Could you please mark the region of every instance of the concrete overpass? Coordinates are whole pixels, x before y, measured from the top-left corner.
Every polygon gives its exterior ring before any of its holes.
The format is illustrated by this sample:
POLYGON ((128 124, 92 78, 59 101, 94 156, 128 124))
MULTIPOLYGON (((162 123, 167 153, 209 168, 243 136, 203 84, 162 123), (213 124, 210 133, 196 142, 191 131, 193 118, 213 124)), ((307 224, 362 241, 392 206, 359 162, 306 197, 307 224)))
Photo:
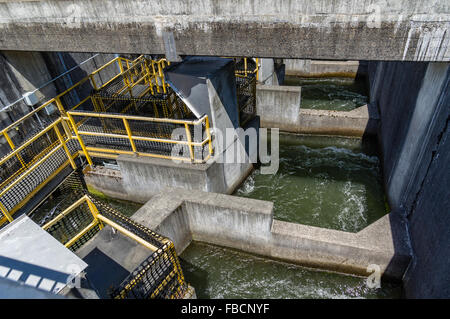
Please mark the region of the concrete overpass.
POLYGON ((446 0, 421 1, 417 0, 317 0, 282 1, 278 3, 273 0, 237 0, 232 2, 215 0, 175 0, 171 1, 119 0, 88 0, 84 1, 40 0, 0 0, 0 50, 132 53, 165 54, 164 35, 173 34, 177 53, 183 55, 251 56, 264 57, 329 59, 431 61, 450 61, 449 35, 450 17, 450 3, 446 0))

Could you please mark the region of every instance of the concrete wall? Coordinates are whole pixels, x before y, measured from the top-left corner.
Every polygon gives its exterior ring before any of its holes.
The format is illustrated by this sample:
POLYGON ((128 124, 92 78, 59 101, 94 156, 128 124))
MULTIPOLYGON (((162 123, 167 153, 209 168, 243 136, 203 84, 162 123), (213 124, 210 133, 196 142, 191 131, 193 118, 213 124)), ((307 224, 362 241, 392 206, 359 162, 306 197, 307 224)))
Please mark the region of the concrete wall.
POLYGON ((407 63, 383 62, 369 64, 371 88, 371 101, 378 105, 380 113, 380 127, 379 136, 386 192, 391 205, 397 212, 408 220, 413 260, 404 278, 405 293, 409 297, 450 297, 450 276, 448 271, 450 267, 449 250, 450 245, 449 220, 450 203, 448 199, 449 173, 448 167, 450 147, 448 141, 448 125, 450 114, 449 65, 444 63, 407 63))
MULTIPOLYGON (((39 101, 36 106, 38 106, 72 86, 93 71, 113 58, 113 55, 99 54, 61 78, 59 76, 67 71, 94 56, 94 54, 86 53, 54 53, 11 51, 1 51, 0 56, 0 99, 0 109, 6 108, 0 112, 0 130, 27 114, 33 108, 26 105, 22 99, 23 93, 34 91, 39 101)), ((13 143, 17 146, 23 142, 23 136, 40 126, 40 121, 45 122, 49 119, 44 110, 38 113, 39 119, 35 117, 30 118, 25 125, 20 128, 22 135, 15 130, 8 131, 13 143)), ((66 95, 62 101, 68 106, 74 106, 83 98, 90 94, 92 86, 87 83, 77 88, 74 94, 66 95)), ((112 66, 105 69, 95 78, 100 86, 119 71, 112 66)), ((3 135, 0 139, 0 154, 5 154, 11 150, 3 135)))
POLYGON ((234 141, 224 152, 205 164, 194 164, 177 161, 141 156, 120 155, 116 160, 121 170, 115 170, 102 167, 91 168, 85 171, 86 183, 93 188, 114 198, 124 199, 136 202, 144 203, 166 187, 179 187, 190 190, 201 190, 207 192, 211 192, 231 194, 253 170, 253 164, 249 162, 237 162, 233 157, 233 161, 227 162, 226 157, 228 153, 232 154, 237 147, 242 147, 237 136, 234 141))
POLYGON ((318 61, 314 60, 294 59, 285 59, 286 71, 286 75, 290 75, 310 77, 321 76, 338 76, 355 77, 357 73, 359 66, 359 61, 318 61))
POLYGON ((273 203, 271 202, 218 194, 178 189, 167 189, 154 197, 133 215, 132 219, 172 239, 179 254, 194 240, 215 244, 304 265, 329 270, 362 275, 368 275, 366 270, 368 265, 377 264, 386 277, 401 278, 409 260, 408 251, 398 249, 403 244, 405 235, 404 225, 387 215, 365 229, 357 233, 351 233, 273 220, 273 203))
POLYGON ((257 85, 256 92, 256 108, 258 116, 260 116, 262 127, 279 127, 280 129, 287 130, 296 126, 299 120, 301 100, 301 87, 270 85, 257 85))
POLYGON ((259 63, 259 71, 258 83, 266 85, 280 85, 284 82, 285 70, 285 66, 282 59, 274 59, 260 58, 258 63, 259 63))
POLYGON ((261 127, 278 128, 284 131, 306 134, 353 136, 360 137, 364 135, 373 135, 377 134, 378 120, 377 112, 373 104, 362 106, 349 112, 338 111, 301 109, 301 87, 257 85, 257 113, 261 118, 261 127))
POLYGON ((107 2, 100 0, 62 2, 58 0, 20 1, 0 0, 0 50, 17 50, 165 54, 163 32, 173 32, 177 54, 183 55, 245 56, 337 60, 387 60, 450 61, 449 36, 448 1, 393 0, 388 2, 381 0, 363 1, 329 0, 313 1, 307 0, 287 1, 277 4, 272 0, 226 1, 204 0, 195 1, 175 0, 170 3, 141 0, 111 0, 107 2))

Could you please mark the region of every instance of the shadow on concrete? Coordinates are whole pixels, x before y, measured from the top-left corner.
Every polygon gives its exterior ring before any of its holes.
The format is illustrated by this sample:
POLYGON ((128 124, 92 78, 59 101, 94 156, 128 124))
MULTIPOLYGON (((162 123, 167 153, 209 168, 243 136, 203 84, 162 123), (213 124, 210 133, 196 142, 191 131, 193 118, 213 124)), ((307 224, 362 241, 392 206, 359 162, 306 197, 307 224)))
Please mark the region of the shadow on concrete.
POLYGON ((99 248, 95 248, 82 259, 89 265, 85 270, 87 279, 97 293, 100 299, 111 299, 110 294, 114 288, 118 287, 122 282, 130 273, 118 263, 104 253, 99 248))
POLYGON ((69 274, 61 272, 55 270, 21 261, 3 256, 0 256, 0 268, 7 268, 6 272, 2 277, 8 278, 10 275, 10 279, 21 282, 25 282, 33 277, 33 285, 31 286, 39 287, 44 280, 48 280, 53 281, 53 283, 49 282, 47 286, 46 284, 45 290, 52 291, 57 283, 61 283, 66 284, 69 276, 69 274))

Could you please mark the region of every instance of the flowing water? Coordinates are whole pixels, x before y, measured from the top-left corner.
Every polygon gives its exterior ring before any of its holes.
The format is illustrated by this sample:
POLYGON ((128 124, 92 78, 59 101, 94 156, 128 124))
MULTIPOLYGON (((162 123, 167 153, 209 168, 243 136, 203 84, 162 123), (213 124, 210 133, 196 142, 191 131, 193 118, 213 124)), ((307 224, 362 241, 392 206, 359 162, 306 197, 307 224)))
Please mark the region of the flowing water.
POLYGON ((366 284, 366 278, 308 269, 300 266, 259 257, 246 253, 194 241, 181 255, 181 265, 187 282, 194 286, 198 298, 312 298, 401 298, 401 286, 391 283, 381 283, 381 288, 369 288, 366 284))
POLYGON ((280 165, 277 173, 268 175, 261 174, 259 169, 254 170, 234 194, 239 196, 270 201, 274 201, 274 219, 352 232, 357 232, 378 219, 389 211, 385 201, 379 161, 374 150, 375 146, 368 141, 363 143, 360 139, 316 136, 306 136, 280 133, 280 165))
POLYGON ((294 86, 302 86, 301 97, 301 108, 308 109, 337 110, 335 111, 350 111, 360 106, 364 105, 368 102, 366 86, 364 78, 329 77, 319 78, 321 77, 310 78, 291 76, 286 76, 283 85, 294 86))

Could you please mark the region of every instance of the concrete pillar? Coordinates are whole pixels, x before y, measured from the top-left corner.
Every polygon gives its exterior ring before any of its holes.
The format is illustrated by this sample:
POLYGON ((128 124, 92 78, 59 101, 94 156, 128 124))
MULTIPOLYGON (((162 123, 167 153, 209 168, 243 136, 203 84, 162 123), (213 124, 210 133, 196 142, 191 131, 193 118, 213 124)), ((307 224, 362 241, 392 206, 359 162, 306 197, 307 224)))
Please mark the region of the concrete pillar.
POLYGON ((266 85, 279 85, 283 83, 284 79, 284 65, 282 59, 259 58, 259 76, 258 83, 266 85))
MULTIPOLYGON (((39 88, 52 79, 52 77, 48 70, 43 57, 41 53, 37 52, 7 51, 3 51, 2 53, 5 58, 12 77, 14 77, 21 95, 25 93, 39 88)), ((49 84, 35 92, 41 101, 49 99, 56 95, 56 89, 53 84, 49 84)))
POLYGON ((374 77, 371 81, 371 100, 376 101, 380 112, 380 129, 378 133, 382 155, 385 189, 394 214, 403 217, 409 229, 411 250, 413 259, 403 279, 406 297, 419 298, 450 298, 450 261, 448 257, 450 253, 450 201, 448 195, 450 176, 448 165, 450 158, 449 126, 450 114, 450 68, 448 63, 388 62, 370 62, 376 65, 369 66, 369 76, 374 77))

